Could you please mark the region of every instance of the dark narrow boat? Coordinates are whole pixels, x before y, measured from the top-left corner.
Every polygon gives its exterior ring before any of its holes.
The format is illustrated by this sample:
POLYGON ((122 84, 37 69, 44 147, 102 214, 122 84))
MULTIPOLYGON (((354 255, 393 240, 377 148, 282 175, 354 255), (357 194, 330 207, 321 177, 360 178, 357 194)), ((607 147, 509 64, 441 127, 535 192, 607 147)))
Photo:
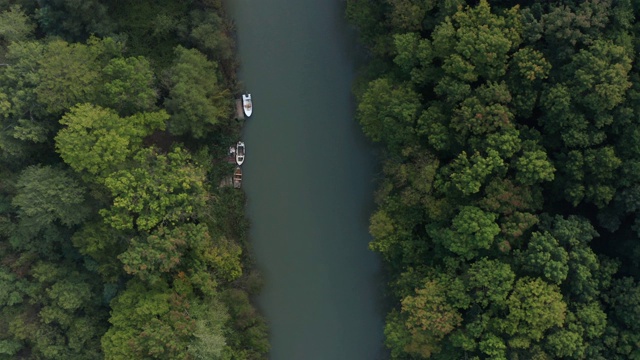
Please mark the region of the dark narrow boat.
POLYGON ((234 172, 233 179, 233 184, 234 188, 241 188, 242 178, 242 170, 240 166, 237 166, 234 172))

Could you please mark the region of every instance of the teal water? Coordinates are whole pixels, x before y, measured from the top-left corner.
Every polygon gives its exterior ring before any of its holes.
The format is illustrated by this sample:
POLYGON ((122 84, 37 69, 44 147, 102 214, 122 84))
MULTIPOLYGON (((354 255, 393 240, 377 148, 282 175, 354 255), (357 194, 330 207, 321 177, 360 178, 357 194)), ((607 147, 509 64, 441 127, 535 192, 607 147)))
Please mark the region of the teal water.
POLYGON ((241 65, 240 79, 253 98, 254 116, 246 122, 243 138, 246 145, 243 186, 248 196, 247 212, 252 225, 250 235, 255 257, 267 283, 257 302, 270 326, 271 360, 373 360, 381 358, 383 320, 380 305, 379 276, 380 268, 379 259, 366 248, 370 239, 367 229, 372 203, 374 158, 353 117, 353 100, 350 89, 354 74, 354 41, 344 18, 344 2, 339 0, 228 0, 228 6, 236 24, 241 65))

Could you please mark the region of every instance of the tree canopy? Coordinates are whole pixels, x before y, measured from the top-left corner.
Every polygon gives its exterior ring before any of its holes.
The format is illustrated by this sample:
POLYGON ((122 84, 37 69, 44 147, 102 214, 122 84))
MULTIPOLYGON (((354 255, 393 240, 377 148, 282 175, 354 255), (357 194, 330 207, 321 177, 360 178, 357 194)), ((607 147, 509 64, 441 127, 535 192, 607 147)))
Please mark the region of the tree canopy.
POLYGON ((386 319, 385 336, 392 359, 624 359, 638 357, 638 343, 633 331, 633 296, 640 271, 638 236, 638 132, 636 128, 638 71, 634 63, 637 53, 635 19, 639 10, 629 1, 475 1, 351 0, 347 2, 347 17, 355 24, 371 57, 354 88, 358 103, 356 117, 368 137, 382 147, 383 176, 376 197, 378 206, 371 217, 371 249, 382 254, 390 280, 388 290, 393 305, 386 319))

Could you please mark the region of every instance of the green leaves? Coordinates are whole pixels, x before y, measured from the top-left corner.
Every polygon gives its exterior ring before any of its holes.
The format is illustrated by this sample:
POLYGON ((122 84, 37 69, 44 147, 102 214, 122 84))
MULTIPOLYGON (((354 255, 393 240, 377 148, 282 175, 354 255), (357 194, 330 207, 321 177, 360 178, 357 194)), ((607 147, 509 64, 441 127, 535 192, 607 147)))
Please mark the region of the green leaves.
POLYGON ((375 142, 385 141, 395 154, 403 151, 409 151, 410 147, 415 141, 415 124, 419 115, 420 107, 418 96, 408 84, 396 84, 391 80, 383 78, 370 82, 358 106, 356 117, 361 124, 366 135, 375 142))
POLYGON ((105 180, 105 185, 111 192, 114 197, 113 206, 109 209, 104 209, 100 211, 106 222, 117 229, 136 229, 142 231, 150 231, 160 224, 173 225, 195 219, 198 209, 202 208, 205 202, 204 179, 204 173, 200 167, 189 163, 190 157, 183 149, 177 147, 166 155, 159 154, 157 150, 152 148, 142 149, 135 155, 134 160, 139 164, 137 167, 118 171, 109 175, 105 180))
POLYGON ((467 7, 464 11, 460 10, 454 15, 452 23, 445 22, 434 30, 434 44, 438 44, 435 48, 435 53, 444 55, 444 69, 446 73, 467 82, 474 82, 479 77, 489 81, 496 80, 506 73, 506 64, 509 52, 520 44, 520 22, 515 8, 505 13, 506 17, 492 14, 488 2, 482 0, 475 8, 467 7), (452 26, 457 30, 451 31, 452 26))
POLYGON ((542 233, 534 232, 531 237, 526 253, 526 267, 532 271, 537 272, 541 272, 545 278, 554 283, 559 285, 566 279, 569 270, 568 261, 569 256, 564 248, 560 246, 557 240, 548 232, 542 233))
POLYGON ((48 166, 33 166, 25 169, 18 179, 16 186, 18 192, 11 203, 18 208, 18 212, 24 227, 33 227, 32 232, 50 225, 56 220, 67 226, 77 225, 82 222, 88 214, 84 202, 85 191, 76 180, 67 175, 64 171, 48 166))
POLYGON ((411 341, 407 346, 408 352, 426 357, 430 356, 432 352, 438 348, 437 343, 446 335, 452 331, 461 323, 462 319, 459 313, 447 302, 442 285, 434 281, 427 281, 422 288, 416 290, 415 295, 406 297, 402 301, 402 312, 406 314, 407 318, 405 325, 411 335, 411 341))
POLYGON ((143 112, 152 110, 155 106, 157 95, 154 85, 154 75, 149 62, 145 57, 131 57, 129 58, 117 58, 111 59, 107 65, 103 68, 104 86, 101 96, 102 97, 100 102, 106 106, 116 110, 121 114, 126 115, 130 115, 137 112, 143 112))
POLYGON ((471 265, 468 271, 468 288, 476 303, 485 309, 489 306, 493 307, 502 308, 506 307, 506 300, 513 287, 515 279, 515 274, 509 265, 496 260, 490 260, 486 258, 482 258, 471 265))
POLYGON ((163 129, 168 116, 164 111, 137 114, 126 118, 119 117, 114 110, 103 108, 89 104, 83 104, 75 107, 61 119, 60 123, 68 126, 59 132, 56 138, 56 148, 66 163, 79 172, 86 171, 92 175, 99 175, 98 179, 118 169, 123 163, 131 158, 133 153, 141 146, 142 139, 156 129, 163 129))
POLYGON ((171 121, 168 128, 173 134, 180 135, 189 133, 196 138, 202 138, 213 129, 213 126, 221 122, 224 117, 230 115, 233 110, 230 93, 218 84, 217 76, 218 72, 217 64, 208 60, 202 53, 195 49, 187 49, 177 46, 175 63, 170 70, 170 91, 169 96, 164 104, 171 115, 171 121))
POLYGON ((564 322, 566 314, 566 305, 563 301, 559 290, 556 286, 550 285, 540 279, 522 278, 517 281, 511 294, 508 299, 508 305, 509 313, 507 317, 506 329, 507 333, 515 337, 518 341, 510 346, 516 347, 523 346, 530 341, 536 341, 542 339, 546 331, 554 327, 561 327, 564 322))
POLYGON ((591 111, 598 112, 604 110, 610 110, 624 100, 626 90, 632 87, 627 75, 631 69, 631 59, 624 48, 607 41, 599 40, 587 49, 582 50, 574 56, 569 67, 574 72, 574 76, 570 82, 577 93, 576 102, 585 106, 591 111))
POLYGON ((38 101, 45 106, 48 112, 58 114, 79 103, 93 101, 96 95, 100 77, 97 59, 97 53, 91 48, 82 44, 69 44, 61 40, 54 40, 46 45, 42 57, 37 61, 39 78, 39 82, 35 89, 38 101))
POLYGON ((19 5, 13 5, 7 10, 0 13, 0 40, 0 44, 5 46, 12 42, 27 40, 34 35, 35 26, 24 12, 19 5))
POLYGON ((544 150, 536 149, 538 150, 526 151, 518 159, 515 163, 515 167, 517 170, 516 180, 522 184, 527 185, 533 185, 535 184, 553 180, 555 171, 556 170, 549 160, 545 151, 544 150))
POLYGON ((453 218, 451 229, 439 230, 433 230, 431 234, 440 244, 452 252, 466 259, 471 259, 477 256, 479 250, 485 250, 490 248, 494 241, 495 236, 500 233, 500 228, 495 222, 497 217, 496 214, 484 211, 479 208, 472 206, 463 206, 457 216, 453 218))

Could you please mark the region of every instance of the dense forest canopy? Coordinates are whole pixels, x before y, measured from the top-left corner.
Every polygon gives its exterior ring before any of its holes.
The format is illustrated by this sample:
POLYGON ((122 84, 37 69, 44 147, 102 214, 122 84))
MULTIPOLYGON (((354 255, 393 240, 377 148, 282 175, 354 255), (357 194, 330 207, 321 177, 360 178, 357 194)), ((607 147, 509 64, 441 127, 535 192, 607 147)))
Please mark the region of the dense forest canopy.
POLYGON ((233 167, 221 160, 239 135, 240 124, 234 120, 233 96, 237 91, 233 28, 218 0, 156 1, 0 0, 0 359, 263 359, 268 351, 265 323, 248 300, 260 284, 248 255, 242 191, 217 186, 233 167))
POLYGON ((347 17, 356 25, 370 56, 354 89, 358 100, 357 117, 366 135, 383 147, 383 175, 377 193, 377 209, 371 218, 372 249, 382 254, 390 280, 388 287, 393 306, 386 318, 386 343, 393 359, 588 359, 593 360, 640 359, 640 106, 640 70, 636 63, 640 42, 636 18, 640 13, 640 4, 627 0, 546 1, 378 0, 347 0, 347 17))

